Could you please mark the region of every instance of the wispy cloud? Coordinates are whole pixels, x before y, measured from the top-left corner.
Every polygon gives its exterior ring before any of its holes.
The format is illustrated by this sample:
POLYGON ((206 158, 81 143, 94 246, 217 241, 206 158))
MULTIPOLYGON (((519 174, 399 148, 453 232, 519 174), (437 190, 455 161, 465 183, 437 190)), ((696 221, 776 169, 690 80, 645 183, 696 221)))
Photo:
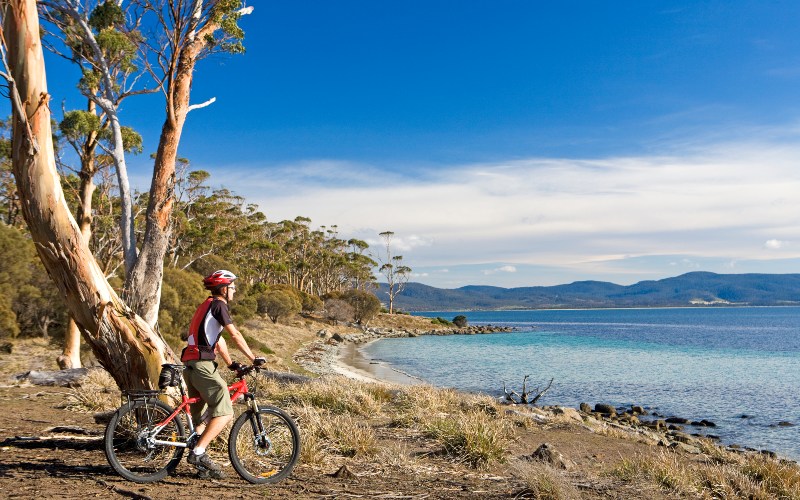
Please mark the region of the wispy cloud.
POLYGON ((785 245, 800 232, 800 197, 799 148, 781 139, 775 141, 741 142, 690 148, 691 153, 653 156, 595 158, 537 158, 444 167, 428 172, 424 180, 395 175, 378 167, 326 161, 280 166, 276 177, 271 167, 256 167, 225 173, 231 188, 260 205, 272 221, 304 215, 321 225, 338 224, 340 233, 379 243, 378 232, 394 230, 393 249, 403 252, 407 265, 428 267, 493 262, 508 263, 506 269, 492 268, 494 272, 510 273, 521 264, 549 266, 585 273, 586 278, 625 273, 621 267, 609 268, 608 262, 631 262, 629 257, 666 256, 660 264, 666 275, 671 266, 697 270, 705 258, 721 262, 766 260, 778 248, 782 258, 800 258, 800 250, 785 245))

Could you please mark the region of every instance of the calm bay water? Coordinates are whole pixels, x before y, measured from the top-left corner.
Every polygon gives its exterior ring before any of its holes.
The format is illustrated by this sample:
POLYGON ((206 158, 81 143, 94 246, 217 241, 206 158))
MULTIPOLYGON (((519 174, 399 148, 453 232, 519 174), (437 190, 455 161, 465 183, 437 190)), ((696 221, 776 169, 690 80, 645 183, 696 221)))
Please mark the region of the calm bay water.
POLYGON ((501 396, 503 383, 519 392, 523 377, 529 374, 534 388, 555 379, 552 387, 539 403, 577 407, 582 402, 621 405, 640 404, 666 415, 676 415, 695 420, 708 419, 719 425, 707 431, 719 435, 724 443, 773 450, 785 457, 800 460, 800 307, 777 307, 773 308, 721 308, 434 312, 423 315, 450 319, 463 313, 471 323, 513 326, 519 330, 513 333, 465 336, 426 336, 415 338, 381 340, 364 347, 363 354, 435 385, 501 396), (776 425, 783 420, 797 425, 789 427, 776 425))

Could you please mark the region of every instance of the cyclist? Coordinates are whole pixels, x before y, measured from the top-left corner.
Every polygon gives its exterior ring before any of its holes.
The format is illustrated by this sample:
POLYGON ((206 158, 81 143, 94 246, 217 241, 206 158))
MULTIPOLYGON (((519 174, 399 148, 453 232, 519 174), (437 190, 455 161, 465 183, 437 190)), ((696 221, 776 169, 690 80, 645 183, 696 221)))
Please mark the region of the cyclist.
POLYGON ((233 418, 233 411, 226 383, 217 371, 217 353, 231 370, 237 370, 241 365, 232 361, 225 340, 221 335, 223 331, 228 333, 230 338, 243 354, 255 364, 263 364, 265 359, 255 357, 241 334, 234 325, 230 316, 228 305, 236 290, 234 281, 238 278, 228 270, 219 270, 204 278, 204 287, 212 293, 197 309, 192 318, 188 333, 188 345, 182 350, 181 361, 187 366, 184 375, 190 397, 201 397, 203 402, 191 405, 192 421, 197 423, 196 431, 199 436, 187 460, 202 473, 206 473, 215 478, 223 477, 221 467, 210 459, 205 450, 208 446, 233 418), (201 420, 207 406, 207 417, 205 421, 201 420))

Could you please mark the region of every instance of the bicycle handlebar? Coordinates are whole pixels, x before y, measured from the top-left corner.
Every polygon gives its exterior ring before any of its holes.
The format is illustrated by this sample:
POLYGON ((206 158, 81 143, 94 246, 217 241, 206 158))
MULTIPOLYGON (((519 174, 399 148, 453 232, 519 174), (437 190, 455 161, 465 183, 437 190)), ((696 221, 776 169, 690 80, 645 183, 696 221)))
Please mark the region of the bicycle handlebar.
POLYGON ((254 371, 260 372, 263 367, 261 364, 257 365, 255 364, 244 366, 236 370, 235 375, 238 378, 242 378, 247 375, 254 371))

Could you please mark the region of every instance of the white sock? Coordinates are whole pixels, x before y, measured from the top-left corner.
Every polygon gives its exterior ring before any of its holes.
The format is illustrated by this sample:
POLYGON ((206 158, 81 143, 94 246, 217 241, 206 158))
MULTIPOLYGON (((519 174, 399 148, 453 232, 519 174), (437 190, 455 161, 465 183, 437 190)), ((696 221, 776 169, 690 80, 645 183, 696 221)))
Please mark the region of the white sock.
POLYGON ((205 448, 197 447, 196 446, 193 450, 193 452, 194 454, 199 456, 204 454, 205 452, 205 448))

